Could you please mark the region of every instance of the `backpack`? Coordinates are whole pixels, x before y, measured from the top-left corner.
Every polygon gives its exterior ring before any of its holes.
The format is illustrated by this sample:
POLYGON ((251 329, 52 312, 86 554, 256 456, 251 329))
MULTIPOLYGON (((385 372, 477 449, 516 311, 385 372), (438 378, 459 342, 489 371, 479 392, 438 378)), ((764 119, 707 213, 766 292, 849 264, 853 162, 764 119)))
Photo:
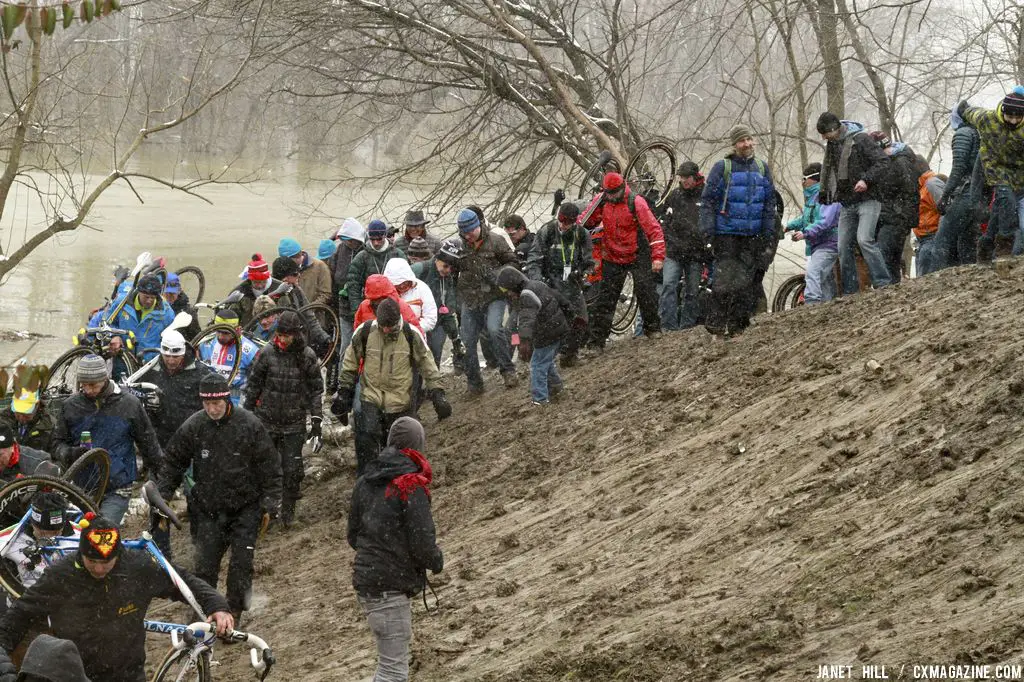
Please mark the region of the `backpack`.
MULTIPOLYGON (((368 338, 372 325, 364 323, 356 332, 352 337, 351 344, 355 347, 360 366, 360 373, 365 355, 368 338)), ((418 370, 416 363, 414 351, 414 345, 415 341, 414 336, 417 332, 413 330, 410 324, 402 319, 402 330, 409 345, 410 359, 411 364, 414 371, 418 370)))

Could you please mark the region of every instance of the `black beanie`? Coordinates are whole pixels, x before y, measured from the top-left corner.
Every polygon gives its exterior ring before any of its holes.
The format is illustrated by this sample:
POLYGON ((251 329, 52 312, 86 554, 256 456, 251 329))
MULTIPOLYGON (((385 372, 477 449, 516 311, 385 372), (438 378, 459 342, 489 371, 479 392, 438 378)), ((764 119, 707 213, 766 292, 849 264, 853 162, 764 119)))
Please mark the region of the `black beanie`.
POLYGON ((819 117, 817 121, 817 129, 818 133, 823 135, 836 130, 841 127, 840 119, 834 114, 830 112, 824 112, 819 117))
POLYGON ((378 303, 376 310, 376 318, 378 323, 378 327, 393 327, 399 324, 401 320, 401 314, 399 304, 394 299, 386 298, 378 303))
POLYGON ((695 178, 700 176, 699 168, 696 163, 690 161, 686 161, 681 163, 676 171, 676 175, 680 177, 693 177, 695 178))
POLYGON ((64 513, 68 506, 67 500, 61 494, 48 490, 41 490, 32 496, 30 504, 30 517, 33 524, 44 530, 60 530, 64 524, 64 513))
POLYGON ((88 512, 80 523, 81 531, 79 550, 80 554, 94 560, 105 561, 115 558, 120 552, 122 546, 118 525, 92 512, 88 512))
POLYGON ((201 400, 214 400, 219 399, 230 400, 230 388, 228 382, 220 375, 216 373, 210 373, 202 378, 199 388, 199 396, 201 400))
POLYGON ((274 260, 272 267, 272 276, 276 279, 280 280, 288 276, 299 274, 299 265, 290 257, 281 256, 274 260))
POLYGON ((1009 114, 1019 116, 1024 115, 1024 96, 1014 91, 1012 91, 1003 98, 1002 103, 1001 110, 1003 114, 1009 114))

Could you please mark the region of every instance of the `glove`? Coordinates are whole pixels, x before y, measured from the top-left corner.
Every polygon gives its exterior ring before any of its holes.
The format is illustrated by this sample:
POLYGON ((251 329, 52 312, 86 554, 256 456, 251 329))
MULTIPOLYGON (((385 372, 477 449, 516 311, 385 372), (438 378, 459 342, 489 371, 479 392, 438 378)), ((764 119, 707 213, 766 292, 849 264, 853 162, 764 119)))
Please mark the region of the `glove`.
POLYGON ((452 405, 447 401, 445 393, 443 389, 433 389, 430 393, 430 399, 439 420, 443 420, 451 416, 452 412, 452 405))
POLYGON ((937 212, 941 215, 945 215, 948 210, 951 199, 950 195, 944 193, 937 205, 937 212))
POLYGON ((572 329, 579 331, 587 330, 588 324, 588 320, 583 316, 577 316, 572 320, 571 325, 572 329))
POLYGON ((566 198, 566 194, 562 188, 554 190, 554 202, 556 206, 557 206, 564 202, 566 198))
POLYGON ((352 409, 354 398, 354 390, 350 388, 340 390, 332 402, 330 410, 339 419, 343 425, 348 425, 348 416, 352 409))
POLYGON ((0 651, 0 682, 16 682, 18 678, 18 671, 11 661, 7 653, 1 650, 0 651))
POLYGON ((90 449, 79 445, 71 448, 68 454, 67 459, 64 463, 65 468, 69 467, 72 464, 84 455, 90 449))
POLYGON ((518 347, 518 353, 521 360, 528 363, 532 357, 533 349, 532 342, 528 339, 522 339, 521 337, 518 347))
POLYGON ((315 417, 311 417, 311 424, 307 436, 307 442, 312 442, 312 453, 317 453, 321 450, 323 445, 322 440, 322 417, 315 417))

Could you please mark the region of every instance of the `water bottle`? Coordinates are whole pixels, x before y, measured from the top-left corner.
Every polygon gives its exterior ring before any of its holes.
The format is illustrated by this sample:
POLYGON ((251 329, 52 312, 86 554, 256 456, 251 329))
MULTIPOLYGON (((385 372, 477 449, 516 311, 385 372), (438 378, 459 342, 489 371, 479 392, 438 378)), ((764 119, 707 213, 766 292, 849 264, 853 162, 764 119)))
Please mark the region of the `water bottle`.
POLYGON ((82 431, 80 437, 80 445, 87 450, 89 450, 93 448, 91 432, 87 431, 82 431))

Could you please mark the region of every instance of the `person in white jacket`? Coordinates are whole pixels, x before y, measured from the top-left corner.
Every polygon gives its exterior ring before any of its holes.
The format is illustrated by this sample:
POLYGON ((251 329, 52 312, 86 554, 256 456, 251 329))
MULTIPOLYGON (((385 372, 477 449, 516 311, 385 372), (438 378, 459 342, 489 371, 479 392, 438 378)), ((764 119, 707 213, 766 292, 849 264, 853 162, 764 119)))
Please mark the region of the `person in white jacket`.
POLYGON ((428 285, 416 277, 409 262, 401 258, 394 258, 387 261, 383 273, 395 287, 403 301, 419 316, 421 329, 424 334, 428 334, 436 326, 438 318, 436 302, 428 285))

